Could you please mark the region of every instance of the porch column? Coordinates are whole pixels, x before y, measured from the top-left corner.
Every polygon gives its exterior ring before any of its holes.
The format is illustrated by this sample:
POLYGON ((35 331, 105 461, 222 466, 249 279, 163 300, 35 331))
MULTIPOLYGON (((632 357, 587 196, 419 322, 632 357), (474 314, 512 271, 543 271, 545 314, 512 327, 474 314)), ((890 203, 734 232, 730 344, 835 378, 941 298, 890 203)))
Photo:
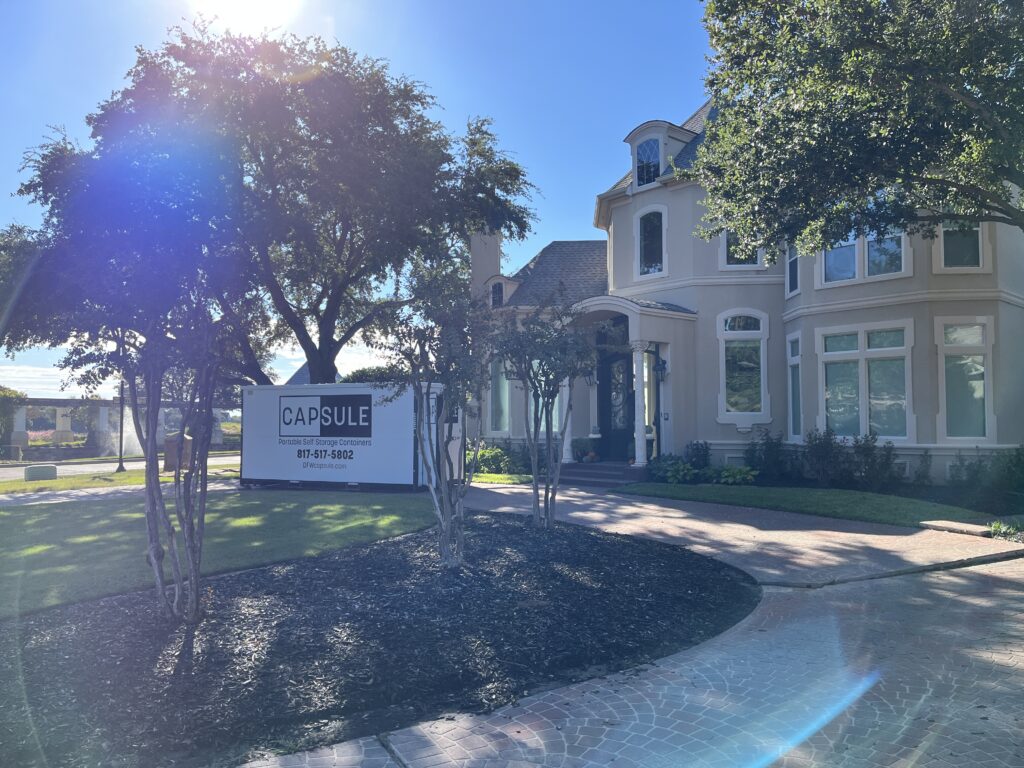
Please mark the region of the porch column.
POLYGON ((13 427, 10 438, 10 442, 12 446, 18 446, 24 448, 28 447, 29 441, 27 430, 27 406, 18 406, 14 409, 13 420, 13 427))
MULTIPOLYGON (((573 428, 574 415, 571 409, 568 416, 568 423, 565 436, 562 447, 561 463, 573 463, 574 459, 571 445, 574 431, 573 428)), ((561 385, 560 395, 561 405, 559 417, 564 418, 565 414, 565 410, 569 405, 569 393, 568 378, 561 385)), ((561 428, 561 420, 558 427, 561 428)))
POLYGON ((74 438, 71 425, 71 410, 67 408, 58 408, 56 410, 56 428, 53 435, 53 442, 55 445, 72 442, 74 438))
POLYGON ((645 341, 633 341, 630 346, 633 352, 634 392, 635 393, 634 410, 635 467, 643 467, 647 464, 646 447, 647 439, 645 417, 646 408, 645 397, 645 352, 649 343, 645 341))

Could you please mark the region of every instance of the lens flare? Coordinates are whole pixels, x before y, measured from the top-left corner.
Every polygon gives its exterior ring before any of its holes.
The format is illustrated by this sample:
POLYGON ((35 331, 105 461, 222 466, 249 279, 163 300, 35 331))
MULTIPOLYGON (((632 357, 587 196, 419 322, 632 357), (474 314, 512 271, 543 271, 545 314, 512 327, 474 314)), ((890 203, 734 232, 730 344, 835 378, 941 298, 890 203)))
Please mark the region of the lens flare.
POLYGON ((238 34, 257 34, 267 31, 286 31, 285 27, 296 18, 302 9, 305 0, 188 0, 193 13, 212 21, 217 26, 238 34))

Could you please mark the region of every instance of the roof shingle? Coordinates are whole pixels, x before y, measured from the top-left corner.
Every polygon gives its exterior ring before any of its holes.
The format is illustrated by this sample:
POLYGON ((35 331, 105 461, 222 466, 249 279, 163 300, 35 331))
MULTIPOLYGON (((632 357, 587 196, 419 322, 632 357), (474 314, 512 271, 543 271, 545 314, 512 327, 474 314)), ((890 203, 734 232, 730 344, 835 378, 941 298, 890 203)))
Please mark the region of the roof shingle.
POLYGON ((554 241, 546 246, 512 277, 521 282, 507 303, 514 306, 537 306, 552 301, 574 303, 593 296, 606 294, 608 281, 607 266, 607 244, 605 240, 582 240, 578 241, 554 241))

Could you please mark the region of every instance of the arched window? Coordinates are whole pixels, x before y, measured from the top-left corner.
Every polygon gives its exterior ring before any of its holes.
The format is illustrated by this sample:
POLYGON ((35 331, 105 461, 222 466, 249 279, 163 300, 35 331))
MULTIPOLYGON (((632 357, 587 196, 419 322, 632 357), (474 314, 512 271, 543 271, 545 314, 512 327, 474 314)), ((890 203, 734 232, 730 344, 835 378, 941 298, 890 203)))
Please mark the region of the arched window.
POLYGON ((770 421, 770 406, 767 385, 767 375, 766 344, 768 336, 768 318, 765 313, 751 309, 738 309, 721 313, 718 317, 718 335, 720 346, 720 364, 719 423, 734 423, 738 428, 748 430, 756 423, 766 423, 770 421))
POLYGON ((638 187, 654 182, 660 174, 661 153, 660 148, 660 140, 656 138, 650 138, 638 144, 636 150, 636 183, 638 187))
POLYGON ((635 270, 637 278, 658 275, 665 271, 667 224, 667 207, 663 205, 653 205, 640 210, 634 216, 635 246, 636 251, 635 270))

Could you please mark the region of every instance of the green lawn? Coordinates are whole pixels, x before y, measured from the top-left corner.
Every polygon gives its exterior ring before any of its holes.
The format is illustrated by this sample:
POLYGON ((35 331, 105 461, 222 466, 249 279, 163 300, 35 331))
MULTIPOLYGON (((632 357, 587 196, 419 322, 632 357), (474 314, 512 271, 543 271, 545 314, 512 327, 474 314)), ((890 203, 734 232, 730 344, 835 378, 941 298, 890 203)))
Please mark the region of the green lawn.
MULTIPOLYGON (((151 586, 153 577, 144 559, 146 537, 143 509, 139 500, 97 500, 0 508, 0 618, 38 609, 151 586)), ((278 490, 211 493, 205 537, 204 573, 229 571, 300 557, 422 529, 434 523, 429 498, 424 494, 381 494, 278 490)))
MULTIPOLYGON (((55 480, 45 480, 28 482, 21 480, 0 481, 0 494, 31 493, 37 492, 70 490, 107 487, 134 486, 144 485, 144 469, 134 469, 119 473, 109 472, 90 474, 79 474, 60 476, 55 480)), ((238 468, 227 465, 218 465, 210 468, 209 476, 211 480, 238 479, 238 468)), ((173 473, 161 474, 161 481, 168 482, 173 480, 173 473)))
POLYGON ((532 475, 528 474, 506 474, 484 473, 478 473, 473 476, 473 482, 478 482, 482 484, 528 484, 532 482, 532 475))
POLYGON ((725 485, 676 485, 660 483, 635 483, 616 489, 623 493, 672 499, 717 503, 770 509, 828 517, 915 527, 928 520, 942 520, 986 523, 992 521, 991 517, 968 509, 898 496, 849 490, 796 487, 731 486, 725 485))

